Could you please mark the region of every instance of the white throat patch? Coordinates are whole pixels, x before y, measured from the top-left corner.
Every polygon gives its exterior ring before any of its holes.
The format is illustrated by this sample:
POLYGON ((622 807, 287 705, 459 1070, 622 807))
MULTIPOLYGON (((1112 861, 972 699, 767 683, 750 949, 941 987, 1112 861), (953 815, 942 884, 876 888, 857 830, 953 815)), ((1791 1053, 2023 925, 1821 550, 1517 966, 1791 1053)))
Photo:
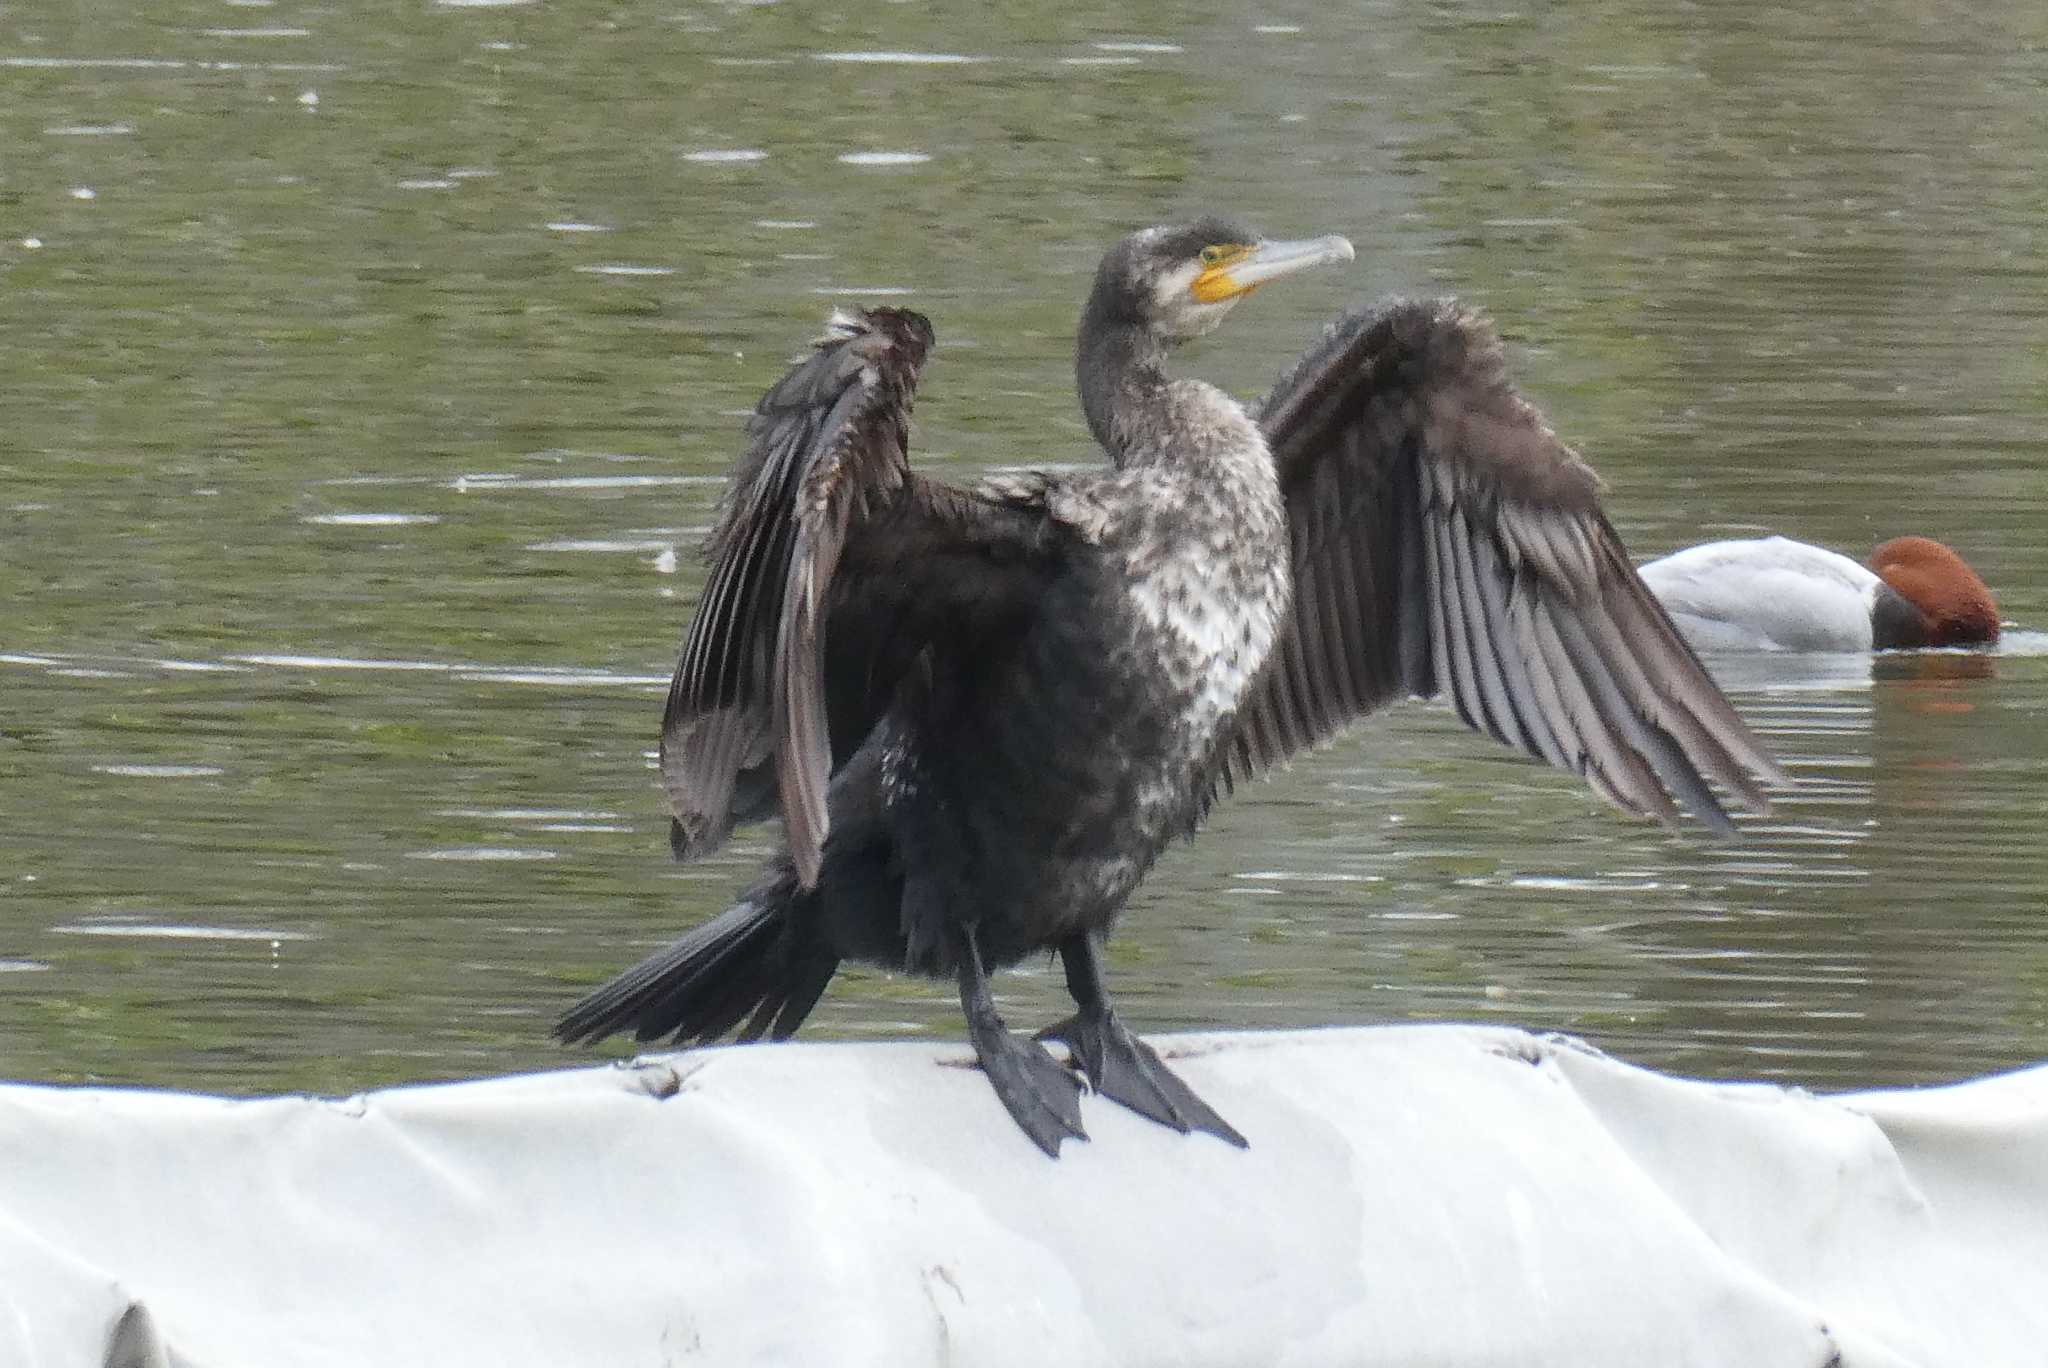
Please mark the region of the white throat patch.
POLYGON ((1237 302, 1235 298, 1212 303, 1203 303, 1194 297, 1191 286, 1203 269, 1199 262, 1189 261, 1167 273, 1155 283, 1153 304, 1163 332, 1177 341, 1202 337, 1216 328, 1237 302))

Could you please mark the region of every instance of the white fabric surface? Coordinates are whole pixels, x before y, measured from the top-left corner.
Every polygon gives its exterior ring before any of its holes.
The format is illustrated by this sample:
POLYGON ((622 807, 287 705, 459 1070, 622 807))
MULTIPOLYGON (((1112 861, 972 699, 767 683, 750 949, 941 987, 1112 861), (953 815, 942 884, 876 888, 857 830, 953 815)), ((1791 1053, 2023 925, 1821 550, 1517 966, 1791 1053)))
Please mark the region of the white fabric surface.
POLYGON ((387 1090, 355 1098, 233 1100, 166 1092, 0 1085, 0 1364, 6 1368, 579 1365, 1177 1365, 1739 1365, 1744 1368, 2048 1363, 2048 1067, 1937 1089, 1820 1099, 1768 1085, 1703 1085, 1628 1067, 1572 1042, 1473 1026, 1170 1037, 1159 1042, 1184 1077, 1252 1140, 1249 1152, 1164 1130, 1096 1097, 1083 1100, 1091 1140, 1047 1161, 1017 1132, 961 1049, 917 1044, 792 1044, 653 1056, 632 1065, 387 1090))

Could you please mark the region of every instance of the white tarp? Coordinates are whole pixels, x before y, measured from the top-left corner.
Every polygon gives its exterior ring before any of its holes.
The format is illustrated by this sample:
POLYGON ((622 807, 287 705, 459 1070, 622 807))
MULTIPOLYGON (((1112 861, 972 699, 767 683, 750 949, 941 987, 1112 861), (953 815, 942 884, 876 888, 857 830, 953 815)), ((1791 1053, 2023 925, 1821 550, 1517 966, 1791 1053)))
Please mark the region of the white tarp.
POLYGON ((347 1100, 232 1100, 164 1092, 0 1086, 0 1364, 3 1368, 417 1366, 866 1365, 1457 1365, 1796 1368, 2048 1364, 2048 1067, 1940 1089, 1820 1099, 1776 1087, 1679 1081, 1617 1063, 1573 1042, 1470 1026, 1174 1037, 1159 1042, 1185 1078, 1252 1140, 1249 1151, 1168 1132, 1096 1097, 1083 1100, 1092 1140, 1048 1161, 1017 1132, 961 1049, 917 1044, 795 1044, 654 1056, 633 1065, 383 1091, 347 1100))

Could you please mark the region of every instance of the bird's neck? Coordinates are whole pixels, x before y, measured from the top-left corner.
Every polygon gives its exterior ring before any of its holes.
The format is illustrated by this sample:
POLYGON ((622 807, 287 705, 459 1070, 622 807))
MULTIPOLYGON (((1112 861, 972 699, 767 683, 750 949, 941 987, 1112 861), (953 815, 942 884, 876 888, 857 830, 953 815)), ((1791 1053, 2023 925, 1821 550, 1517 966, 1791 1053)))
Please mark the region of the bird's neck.
POLYGON ((1165 346, 1139 323, 1114 317, 1099 298, 1090 301, 1076 346, 1076 383, 1091 432, 1119 469, 1160 448, 1176 427, 1176 396, 1166 371, 1165 346))
POLYGON ((1119 472, 1156 466, 1199 477, 1199 483, 1229 496, 1240 507, 1278 505, 1277 483, 1270 455, 1255 423, 1238 403, 1216 387, 1193 379, 1172 379, 1166 372, 1166 347, 1156 334, 1139 324, 1118 319, 1097 293, 1086 312, 1077 347, 1077 384, 1091 431, 1119 472))

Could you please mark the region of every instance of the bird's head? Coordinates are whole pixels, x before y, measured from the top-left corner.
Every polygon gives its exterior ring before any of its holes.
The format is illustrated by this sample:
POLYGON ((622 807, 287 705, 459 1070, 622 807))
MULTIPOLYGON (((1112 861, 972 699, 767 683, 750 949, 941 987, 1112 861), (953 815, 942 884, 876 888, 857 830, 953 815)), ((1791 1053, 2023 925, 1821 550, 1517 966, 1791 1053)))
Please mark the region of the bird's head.
POLYGON ((1094 304, 1114 319, 1139 325, 1170 345, 1212 332, 1236 303, 1261 284, 1315 265, 1353 259, 1354 249, 1344 237, 1333 235, 1297 241, 1267 240, 1245 225, 1220 216, 1206 216, 1187 225, 1145 228, 1126 236, 1104 257, 1096 278, 1094 304))
POLYGON ((1999 639, 2001 626, 1996 604, 1985 582, 1956 552, 1941 543, 1918 535, 1891 539, 1875 549, 1868 563, 1881 579, 1918 612, 1920 623, 1908 625, 1902 635, 1885 644, 1959 646, 1993 643, 1999 639))

